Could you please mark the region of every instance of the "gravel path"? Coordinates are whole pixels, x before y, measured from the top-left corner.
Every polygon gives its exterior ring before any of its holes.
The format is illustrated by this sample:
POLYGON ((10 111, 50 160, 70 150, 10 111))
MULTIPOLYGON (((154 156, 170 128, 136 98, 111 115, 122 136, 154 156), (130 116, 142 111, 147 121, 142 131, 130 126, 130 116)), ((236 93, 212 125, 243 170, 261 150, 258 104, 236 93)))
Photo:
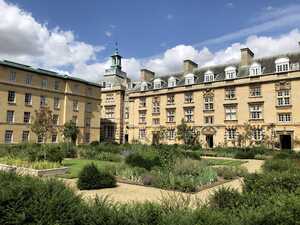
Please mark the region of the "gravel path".
MULTIPOLYGON (((186 199, 190 199, 194 204, 196 204, 207 201, 209 197, 214 191, 223 186, 228 187, 234 188, 241 191, 243 179, 236 179, 231 181, 199 192, 195 194, 182 193, 171 191, 164 190, 156 188, 122 183, 118 183, 118 186, 114 188, 111 188, 96 190, 81 191, 76 188, 76 179, 66 179, 65 183, 73 189, 76 193, 81 195, 84 198, 90 199, 91 198, 93 199, 98 196, 108 196, 111 200, 122 203, 131 202, 142 202, 147 201, 158 202, 166 198, 174 198, 182 197, 186 199)), ((250 173, 260 172, 264 161, 260 160, 245 160, 246 164, 241 165, 247 168, 250 173)), ((229 158, 215 157, 206 157, 204 158, 223 159, 227 159, 229 158)))

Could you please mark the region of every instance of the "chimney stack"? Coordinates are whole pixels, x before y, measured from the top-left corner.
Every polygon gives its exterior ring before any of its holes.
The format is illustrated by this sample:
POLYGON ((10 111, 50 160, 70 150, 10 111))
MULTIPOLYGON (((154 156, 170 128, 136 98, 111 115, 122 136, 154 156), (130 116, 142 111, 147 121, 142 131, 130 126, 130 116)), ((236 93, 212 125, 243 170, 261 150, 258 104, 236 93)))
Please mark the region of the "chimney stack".
POLYGON ((246 66, 250 66, 254 57, 254 53, 248 48, 242 48, 241 51, 241 59, 240 66, 242 67, 246 66))
POLYGON ((150 81, 153 79, 154 79, 155 74, 154 72, 147 69, 141 69, 140 72, 140 80, 149 82, 150 81))
POLYGON ((194 70, 198 68, 198 64, 197 64, 191 60, 184 60, 183 65, 183 70, 184 74, 193 73, 194 70))

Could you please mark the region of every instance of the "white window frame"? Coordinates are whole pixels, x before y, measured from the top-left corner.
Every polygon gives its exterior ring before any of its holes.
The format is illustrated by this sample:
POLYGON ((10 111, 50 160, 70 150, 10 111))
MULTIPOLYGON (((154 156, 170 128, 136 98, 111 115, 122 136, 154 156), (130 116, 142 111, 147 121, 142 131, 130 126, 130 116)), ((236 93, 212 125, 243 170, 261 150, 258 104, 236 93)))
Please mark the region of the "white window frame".
POLYGON ((188 74, 184 76, 185 78, 185 85, 193 85, 195 82, 195 75, 190 73, 191 74, 188 74))
POLYGON ((24 100, 25 105, 30 106, 32 105, 32 94, 30 93, 25 93, 24 100))
POLYGON ((235 128, 227 128, 226 131, 226 136, 228 140, 235 140, 237 136, 237 129, 235 128))
POLYGON ((208 116, 204 116, 204 124, 213 124, 214 122, 214 116, 210 115, 208 116))
POLYGON ((177 78, 171 77, 168 79, 168 87, 175 87, 177 82, 176 79, 177 78))
POLYGON ((4 139, 6 144, 14 143, 13 142, 13 131, 11 130, 7 130, 5 131, 5 135, 4 139))
POLYGON ((140 128, 139 131, 139 139, 143 139, 142 140, 146 139, 146 129, 144 128, 140 128))
POLYGON ((46 96, 40 96, 40 107, 45 107, 47 104, 47 100, 46 96))
POLYGON ((24 112, 24 116, 23 121, 25 124, 29 124, 31 121, 31 113, 29 112, 24 112))
POLYGON ((235 79, 237 74, 237 70, 236 67, 232 66, 229 66, 225 68, 225 79, 235 79))
POLYGON ((212 96, 204 96, 204 111, 210 111, 214 110, 214 97, 212 96))
POLYGON ((261 75, 262 73, 262 68, 260 64, 255 62, 250 66, 249 70, 249 74, 250 76, 254 76, 261 75))
POLYGON ((187 107, 185 108, 184 109, 184 116, 185 122, 194 122, 194 108, 192 107, 187 107))
POLYGON ((11 104, 15 104, 16 102, 16 92, 14 91, 8 91, 8 103, 11 104))
POLYGON ((172 109, 167 109, 167 122, 170 123, 175 123, 175 119, 176 111, 173 107, 172 109))
POLYGON ((147 114, 146 110, 140 110, 139 113, 139 123, 142 124, 146 124, 146 112, 147 114))
POLYGON ((22 130, 22 142, 28 142, 29 141, 29 137, 30 133, 28 130, 24 130, 23 132, 22 130))
POLYGON ((251 86, 250 85, 249 90, 250 97, 259 97, 263 96, 261 94, 261 86, 259 85, 253 85, 255 86, 251 86))
POLYGON ((174 105, 175 103, 175 95, 173 94, 168 94, 167 97, 167 104, 170 105, 174 105))
POLYGON ((175 128, 171 128, 167 129, 167 134, 168 140, 175 140, 176 138, 176 132, 175 128))
POLYGON ((276 72, 279 73, 284 72, 288 72, 290 69, 290 63, 289 58, 285 57, 281 58, 277 58, 279 59, 275 60, 276 72))
POLYGON ((160 98, 158 97, 152 97, 152 113, 156 114, 160 114, 160 98))
POLYGON ((16 71, 10 70, 9 73, 9 81, 14 82, 16 82, 16 71))
POLYGON ((278 90, 277 93, 277 106, 289 106, 291 104, 290 99, 290 90, 286 89, 282 89, 284 90, 278 90))
POLYGON ((291 123, 292 121, 292 114, 290 113, 278 113, 278 122, 285 123, 291 123))
POLYGON ((252 129, 252 139, 256 141, 261 141, 263 138, 263 129, 261 128, 256 128, 252 129))
POLYGON ((7 110, 6 121, 6 122, 10 124, 14 123, 15 119, 15 112, 12 110, 7 110))
POLYGON ((185 92, 184 95, 184 103, 193 103, 193 92, 185 92))
POLYGON ((145 108, 146 106, 146 97, 140 97, 139 100, 139 108, 145 108))
POLYGON ((237 106, 235 105, 226 105, 228 106, 224 106, 225 116, 225 120, 228 121, 233 121, 237 120, 237 106))
POLYGON ((54 97, 53 101, 53 105, 54 109, 60 109, 60 98, 58 97, 54 97))
POLYGON ((261 104, 251 104, 249 105, 250 119, 252 120, 256 120, 263 119, 263 105, 261 104))
POLYGON ((204 82, 213 82, 214 80, 214 73, 213 72, 209 70, 210 71, 206 71, 204 75, 204 82))
POLYGON ((160 89, 162 87, 162 83, 161 79, 156 79, 153 81, 154 89, 160 89))
POLYGON ((229 88, 225 88, 225 99, 235 99, 236 97, 236 88, 234 87, 227 87, 229 88))

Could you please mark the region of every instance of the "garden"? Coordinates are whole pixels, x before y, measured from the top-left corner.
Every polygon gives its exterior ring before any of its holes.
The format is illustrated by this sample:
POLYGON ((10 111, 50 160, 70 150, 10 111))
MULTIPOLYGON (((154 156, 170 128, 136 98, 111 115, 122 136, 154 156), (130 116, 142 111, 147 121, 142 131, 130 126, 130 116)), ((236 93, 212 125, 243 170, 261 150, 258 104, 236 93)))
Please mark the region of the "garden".
POLYGON ((68 173, 60 177, 65 178, 79 178, 84 176, 84 174, 92 176, 85 179, 89 181, 94 180, 93 176, 102 175, 99 186, 92 185, 92 188, 85 188, 78 186, 81 189, 96 189, 106 187, 116 187, 115 181, 112 185, 101 185, 102 181, 114 179, 118 182, 148 186, 169 190, 193 193, 215 185, 223 183, 239 177, 243 177, 247 174, 247 170, 243 166, 244 160, 222 159, 212 157, 206 158, 205 155, 214 156, 228 156, 239 159, 252 158, 256 156, 267 158, 270 154, 268 150, 256 148, 248 149, 219 149, 207 151, 198 146, 189 147, 182 145, 176 145, 170 146, 166 145, 150 146, 137 144, 131 145, 121 145, 95 142, 88 145, 75 146, 69 143, 53 145, 43 145, 33 144, 13 145, 9 146, 5 145, 0 146, 0 163, 8 165, 12 165, 36 169, 47 169, 63 167, 68 167, 68 173), (86 166, 93 172, 83 172, 86 166))
MULTIPOLYGON (((110 225, 120 224, 125 225, 165 225, 169 224, 180 225, 190 225, 194 224, 205 225, 255 225, 259 224, 286 225, 299 224, 300 220, 300 154, 290 153, 278 153, 271 159, 266 160, 261 174, 245 174, 242 192, 229 188, 218 188, 205 203, 192 207, 189 198, 175 198, 165 199, 158 203, 149 202, 120 204, 112 201, 107 197, 97 198, 88 202, 77 195, 62 182, 55 179, 42 179, 25 176, 18 176, 13 173, 0 172, 0 224, 38 224, 51 225, 55 224, 78 225, 84 224, 95 225, 105 224, 110 225)), ((89 163, 78 175, 84 175, 84 170, 99 170, 96 176, 101 170, 89 163)), ((108 185, 115 185, 114 180, 106 179, 108 185)), ((107 175, 100 173, 102 177, 107 175)))

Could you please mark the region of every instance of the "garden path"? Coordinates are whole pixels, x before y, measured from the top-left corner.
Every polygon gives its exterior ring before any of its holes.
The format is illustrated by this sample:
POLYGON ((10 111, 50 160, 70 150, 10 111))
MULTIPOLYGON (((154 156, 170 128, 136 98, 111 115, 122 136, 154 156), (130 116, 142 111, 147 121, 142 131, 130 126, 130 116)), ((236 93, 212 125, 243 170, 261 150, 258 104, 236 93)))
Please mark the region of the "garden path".
MULTIPOLYGON (((108 196, 111 200, 122 203, 131 202, 146 202, 144 201, 159 202, 165 198, 172 198, 181 196, 183 197, 190 198, 191 202, 194 204, 207 201, 210 195, 216 190, 221 187, 229 187, 234 188, 240 191, 242 190, 242 185, 243 179, 239 178, 220 185, 215 186, 211 188, 203 190, 195 194, 181 193, 173 191, 164 190, 156 188, 122 183, 118 183, 118 186, 115 188, 111 188, 96 190, 91 190, 81 191, 76 188, 76 179, 69 180, 65 180, 68 186, 70 186, 76 193, 81 195, 84 199, 92 199, 103 196, 108 196)), ((259 172, 261 171, 261 167, 265 161, 261 160, 251 160, 247 159, 245 164, 242 165, 247 168, 250 173, 259 172)), ((225 159, 229 158, 215 157, 206 157, 204 158, 225 159)))

